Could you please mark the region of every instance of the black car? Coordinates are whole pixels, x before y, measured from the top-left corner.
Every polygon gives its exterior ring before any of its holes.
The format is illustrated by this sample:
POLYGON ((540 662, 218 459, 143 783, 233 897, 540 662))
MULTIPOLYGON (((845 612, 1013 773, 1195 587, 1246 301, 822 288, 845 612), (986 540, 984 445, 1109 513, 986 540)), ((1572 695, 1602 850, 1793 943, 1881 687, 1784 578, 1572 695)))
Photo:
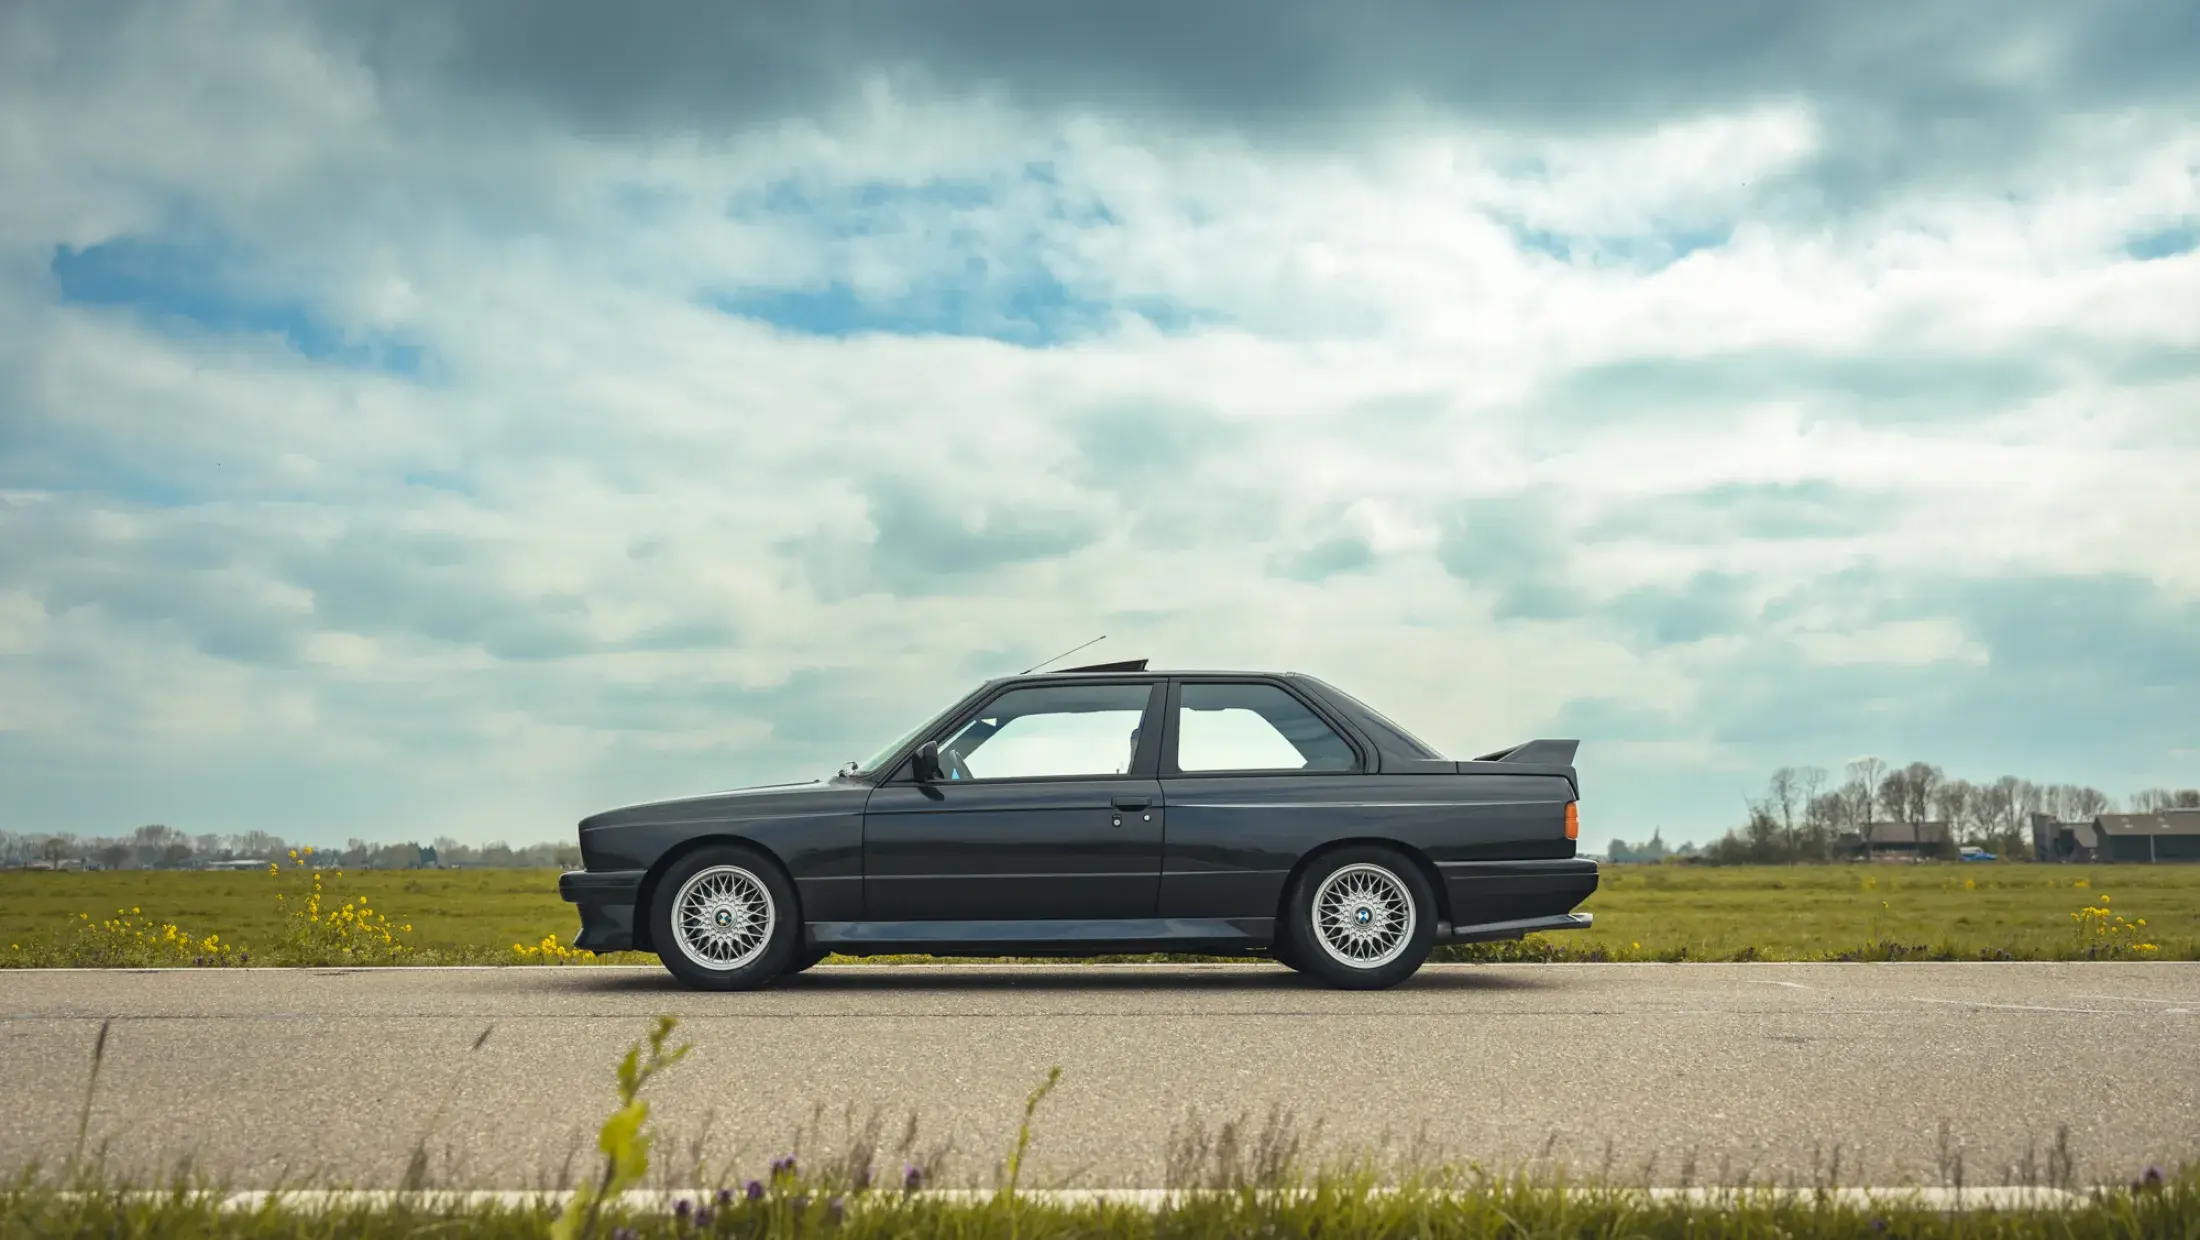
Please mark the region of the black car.
POLYGON ((645 804, 596 814, 578 824, 584 869, 561 875, 560 894, 581 909, 580 949, 653 951, 683 983, 707 989, 750 989, 836 954, 1057 955, 1164 951, 1268 957, 1337 987, 1386 988, 1415 973, 1435 943, 1499 940, 1590 924, 1572 910, 1597 888, 1597 864, 1577 856, 1575 740, 1539 740, 1470 761, 1450 761, 1365 704, 1315 678, 1297 674, 1147 671, 1142 660, 995 679, 872 756, 827 779, 645 804))

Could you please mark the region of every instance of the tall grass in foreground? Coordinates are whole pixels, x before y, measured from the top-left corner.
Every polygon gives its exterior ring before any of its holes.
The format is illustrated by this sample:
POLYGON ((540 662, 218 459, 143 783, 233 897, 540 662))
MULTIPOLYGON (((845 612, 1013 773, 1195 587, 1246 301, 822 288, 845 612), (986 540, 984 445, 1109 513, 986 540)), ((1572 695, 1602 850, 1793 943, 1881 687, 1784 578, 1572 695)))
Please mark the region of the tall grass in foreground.
MULTIPOLYGON (((1745 1198, 1725 1205, 1650 1201, 1639 1196, 1509 1180, 1460 1189, 1412 1186, 1381 1194, 1339 1180, 1293 1195, 1247 1193, 1190 1198, 1155 1209, 1107 1203, 1062 1204, 1007 1197, 970 1201, 894 1194, 824 1195, 790 1180, 755 1198, 730 1190, 687 1198, 684 1208, 643 1212, 607 1208, 598 1221, 606 1237, 769 1237, 816 1236, 1033 1240, 1103 1237, 1202 1240, 1229 1237, 1451 1237, 1560 1238, 1857 1237, 1964 1238, 1968 1240, 2135 1240, 2200 1236, 2200 1185, 2179 1176, 2143 1191, 2117 1190, 2062 1210, 1943 1213, 1922 1206, 1854 1206, 1836 1201, 1745 1198)), ((211 1199, 180 1193, 153 1202, 106 1192, 74 1197, 51 1189, 20 1188, 0 1194, 0 1234, 174 1237, 415 1237, 441 1235, 542 1238, 562 1221, 550 1206, 403 1203, 316 1209, 271 1204, 251 1211, 226 1211, 211 1199)))
MULTIPOLYGON (((930 1189, 925 1163, 909 1163, 898 1177, 874 1177, 871 1151, 803 1167, 792 1155, 776 1158, 762 1177, 655 1194, 629 1194, 649 1174, 654 1136, 644 1089, 683 1058, 688 1048, 666 1046, 678 1022, 659 1016, 647 1038, 630 1048, 616 1072, 617 1105, 598 1132, 602 1168, 571 1193, 472 1196, 458 1191, 430 1192, 410 1173, 407 1192, 388 1194, 269 1193, 240 1201, 188 1178, 149 1193, 117 1182, 75 1158, 54 1178, 28 1171, 0 1190, 0 1236, 290 1237, 507 1236, 568 1240, 804 1236, 933 1238, 1210 1237, 1646 1237, 2008 1237, 2012 1240, 2200 1240, 2200 1165, 2032 1205, 1944 1210, 1922 1198, 1855 1200, 1830 1187, 1793 1193, 1734 1187, 1693 1199, 1662 1198, 1635 1188, 1457 1167, 1426 1169, 1386 1181, 1365 1163, 1306 1173, 1275 1118, 1249 1141, 1233 1127, 1172 1141, 1170 1192, 1157 1201, 1074 1199, 1026 1190, 1020 1177, 1041 1104, 1062 1076, 1058 1066, 1029 1096, 1013 1143, 990 1191, 940 1192, 930 1189)), ((102 1026, 84 1106, 88 1116, 106 1041, 102 1026)))

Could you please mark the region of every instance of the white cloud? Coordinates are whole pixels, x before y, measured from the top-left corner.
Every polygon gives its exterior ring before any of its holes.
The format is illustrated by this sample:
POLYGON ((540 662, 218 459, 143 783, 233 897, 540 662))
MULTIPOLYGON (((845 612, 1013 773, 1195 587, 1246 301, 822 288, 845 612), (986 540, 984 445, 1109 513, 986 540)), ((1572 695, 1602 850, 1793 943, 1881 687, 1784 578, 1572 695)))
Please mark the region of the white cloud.
MULTIPOLYGON (((111 829, 196 808, 189 826, 538 837, 607 800, 816 770, 871 746, 929 703, 1096 631, 1169 664, 1282 665, 1325 673, 1461 754, 1556 727, 1572 703, 1597 699, 1670 721, 1667 741, 1612 738, 1603 829, 1699 834, 1731 813, 1725 787, 1630 806, 1627 780, 1676 752, 1731 770, 1815 755, 1727 734, 1728 683, 1789 668, 1987 668, 1976 616, 1791 615, 1772 605, 1840 572, 1886 580, 2127 574, 2193 607, 2200 570, 2171 531, 2200 528, 2190 407, 2200 329, 2200 256, 2132 260, 2124 241, 2200 214, 2200 123, 2180 106, 2074 119, 2000 178, 1841 204, 1810 189, 1845 134, 1803 93, 1561 133, 1420 112, 1353 148, 1277 141, 881 79, 835 109, 740 130, 601 132, 492 99, 378 78, 341 39, 254 10, 208 5, 143 10, 89 46, 11 39, 0 179, 26 190, 0 206, 0 488, 0 769, 27 790, 0 828, 111 829), (202 252, 223 278, 175 297, 275 303, 344 337, 417 344, 418 375, 300 356, 282 332, 64 299, 51 257, 122 237, 202 252), (1062 342, 1046 347, 900 331, 822 339, 727 315, 708 300, 739 289, 813 296, 837 281, 921 324, 942 289, 1011 293, 1042 271, 1060 284, 1062 342), (1530 495, 1539 544, 1461 577, 1438 554, 1462 501, 1530 495), (1760 487, 1815 488, 1807 511, 1718 506, 1760 487), (270 772, 281 764, 331 771, 320 801, 270 772), (1532 572, 1559 602, 1521 610, 1515 588, 1532 572), (94 796, 82 784, 92 755, 120 774, 94 796), (370 775, 401 785, 379 800, 342 792, 370 775)), ((2103 767, 2084 776, 2119 788, 2160 771, 2103 767)), ((1882 747, 1830 724, 1829 748, 1882 747)))

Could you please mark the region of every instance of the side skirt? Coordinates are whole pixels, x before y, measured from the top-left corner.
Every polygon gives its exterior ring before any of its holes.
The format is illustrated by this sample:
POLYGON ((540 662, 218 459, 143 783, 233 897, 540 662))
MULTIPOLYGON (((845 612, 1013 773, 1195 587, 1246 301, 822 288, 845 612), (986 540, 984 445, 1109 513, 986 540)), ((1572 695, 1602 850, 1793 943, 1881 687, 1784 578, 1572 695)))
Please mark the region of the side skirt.
POLYGON ((809 946, 849 955, 916 953, 939 955, 1074 955, 1143 952, 1210 952, 1218 954, 1247 954, 1267 948, 1273 935, 1273 918, 1157 918, 1149 919, 824 922, 807 923, 804 935, 809 946))

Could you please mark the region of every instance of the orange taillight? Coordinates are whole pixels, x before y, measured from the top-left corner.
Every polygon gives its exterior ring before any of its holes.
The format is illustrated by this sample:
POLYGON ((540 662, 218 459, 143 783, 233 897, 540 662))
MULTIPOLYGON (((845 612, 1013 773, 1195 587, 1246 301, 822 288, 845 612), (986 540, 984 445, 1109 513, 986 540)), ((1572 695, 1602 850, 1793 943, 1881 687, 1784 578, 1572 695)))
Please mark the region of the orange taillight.
POLYGON ((1569 840, 1578 840, 1579 828, 1578 802, 1567 802, 1565 812, 1565 837, 1569 840))

